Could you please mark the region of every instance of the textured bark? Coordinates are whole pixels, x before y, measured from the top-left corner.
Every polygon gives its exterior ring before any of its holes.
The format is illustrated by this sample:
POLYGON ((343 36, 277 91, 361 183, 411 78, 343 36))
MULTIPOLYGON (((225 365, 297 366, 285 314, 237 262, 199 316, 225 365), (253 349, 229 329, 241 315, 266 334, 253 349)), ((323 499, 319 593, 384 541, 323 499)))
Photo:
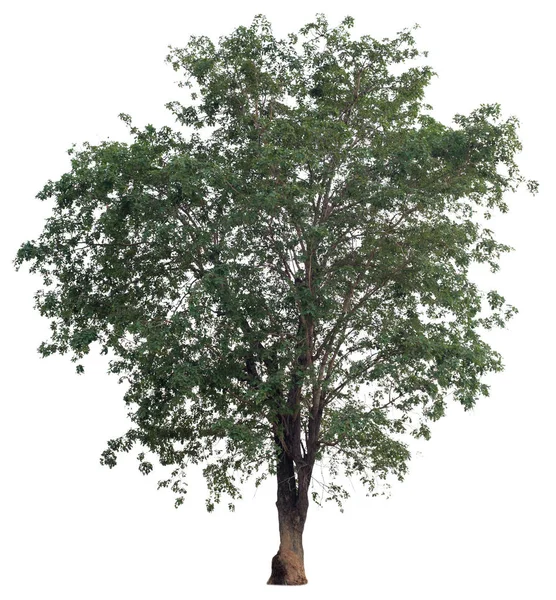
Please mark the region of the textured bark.
POLYGON ((271 567, 271 575, 267 584, 276 585, 302 585, 307 583, 304 567, 304 561, 302 543, 302 532, 292 526, 291 528, 281 528, 281 541, 278 553, 273 557, 271 567))
POLYGON ((278 511, 280 542, 279 550, 272 560, 271 575, 267 584, 278 585, 302 585, 307 583, 304 567, 304 556, 302 538, 307 512, 307 490, 305 486, 299 487, 296 481, 296 476, 293 459, 282 450, 277 469, 278 489, 276 506, 278 511))
MULTIPOLYGON (((304 566, 304 555, 302 539, 309 505, 308 496, 312 472, 315 460, 323 408, 321 389, 315 390, 313 397, 313 408, 305 439, 305 452, 301 438, 301 419, 302 383, 299 373, 294 373, 287 398, 287 412, 280 415, 280 427, 275 428, 275 442, 278 454, 277 471, 277 505, 279 523, 280 541, 279 550, 272 560, 272 569, 268 584, 279 585, 301 585, 307 583, 304 566)), ((299 332, 305 330, 306 334, 298 360, 299 369, 304 369, 310 363, 313 352, 313 325, 310 317, 300 318, 299 332)))

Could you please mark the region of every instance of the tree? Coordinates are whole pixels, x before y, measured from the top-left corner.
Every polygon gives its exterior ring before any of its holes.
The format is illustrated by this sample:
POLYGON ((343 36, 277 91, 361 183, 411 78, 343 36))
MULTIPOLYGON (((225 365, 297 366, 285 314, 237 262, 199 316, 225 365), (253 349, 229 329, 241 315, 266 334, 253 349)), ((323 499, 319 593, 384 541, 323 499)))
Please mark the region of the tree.
POLYGON ((317 503, 322 495, 311 489, 315 464, 322 463, 332 477, 330 483, 319 482, 326 500, 341 502, 349 496, 336 475, 356 476, 373 496, 390 474, 401 480, 408 469, 410 436, 430 438, 429 423, 443 416, 448 396, 469 409, 488 392, 483 376, 502 369, 501 356, 481 338, 483 330, 503 326, 515 311, 497 291, 482 292, 468 275, 471 264, 484 263, 496 272, 501 254, 511 249, 495 240, 486 222, 494 210, 507 211, 504 195, 524 182, 533 193, 537 183, 523 179, 514 160, 520 146, 515 118, 502 119, 499 105, 482 105, 468 116, 456 115, 453 128, 434 119, 423 98, 434 71, 423 65, 410 30, 404 30, 393 39, 352 38, 350 17, 332 29, 323 15, 285 39, 276 39, 266 18, 257 15, 250 27, 240 27, 216 44, 206 37, 192 37, 184 49, 172 48, 167 60, 184 75, 185 103, 169 103, 180 129, 133 126, 130 116, 122 115, 132 137, 131 143, 106 142, 69 149, 72 170, 44 186, 37 198, 55 202, 40 238, 22 244, 14 262, 17 269, 26 261, 45 284, 35 296, 37 310, 51 321, 52 338, 38 347, 42 356, 71 353, 78 373, 85 371, 80 361, 95 343, 109 359, 109 370, 128 386, 124 396, 133 426, 123 436, 109 441, 100 462, 113 468, 117 454, 139 446, 140 469, 145 475, 153 469, 152 456, 173 469, 158 487, 171 487, 182 504, 187 464, 203 464, 209 490, 208 511, 226 494, 237 500, 245 480, 253 476, 256 486, 270 474, 276 477, 280 548, 272 560, 271 584, 305 584, 302 538, 311 493, 317 503))

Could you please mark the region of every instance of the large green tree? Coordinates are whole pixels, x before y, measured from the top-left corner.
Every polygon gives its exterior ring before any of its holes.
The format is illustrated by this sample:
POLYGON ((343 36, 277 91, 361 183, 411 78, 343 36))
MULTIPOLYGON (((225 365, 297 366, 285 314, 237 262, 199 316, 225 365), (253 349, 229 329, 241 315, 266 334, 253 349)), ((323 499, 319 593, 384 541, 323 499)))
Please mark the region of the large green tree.
POLYGON ((53 211, 38 239, 24 243, 17 252, 16 268, 28 260, 31 271, 42 275, 44 287, 36 293, 36 308, 51 321, 52 336, 38 348, 42 356, 70 353, 79 373, 84 371, 80 361, 93 345, 109 356, 109 369, 128 385, 124 397, 133 426, 126 434, 109 442, 101 461, 112 468, 118 453, 138 447, 141 472, 152 471, 152 456, 171 468, 159 485, 172 488, 182 503, 188 463, 202 464, 209 489, 208 510, 225 494, 238 499, 243 481, 253 476, 257 485, 270 473, 276 477, 280 541, 269 584, 306 584, 302 543, 315 465, 320 462, 329 473, 324 496, 340 503, 348 496, 336 474, 359 478, 372 494, 378 480, 393 475, 401 479, 408 468, 410 435, 429 438, 428 423, 443 416, 448 395, 468 409, 488 390, 482 376, 501 369, 501 356, 480 338, 483 330, 502 325, 515 311, 497 291, 481 292, 468 275, 472 263, 486 263, 496 271, 500 254, 510 249, 495 240, 486 220, 494 210, 507 211, 504 194, 524 182, 534 192, 536 183, 522 179, 514 159, 520 148, 516 118, 502 119, 499 105, 483 105, 468 116, 456 115, 453 127, 433 119, 423 93, 432 76, 407 29, 392 39, 353 38, 351 17, 333 29, 321 14, 297 33, 278 40, 263 16, 214 43, 206 37, 192 37, 184 49, 172 48, 167 61, 182 74, 185 101, 167 104, 177 119, 177 128, 135 127, 125 114, 132 142, 107 142, 70 149, 72 170, 46 185, 37 198, 54 201, 53 211))

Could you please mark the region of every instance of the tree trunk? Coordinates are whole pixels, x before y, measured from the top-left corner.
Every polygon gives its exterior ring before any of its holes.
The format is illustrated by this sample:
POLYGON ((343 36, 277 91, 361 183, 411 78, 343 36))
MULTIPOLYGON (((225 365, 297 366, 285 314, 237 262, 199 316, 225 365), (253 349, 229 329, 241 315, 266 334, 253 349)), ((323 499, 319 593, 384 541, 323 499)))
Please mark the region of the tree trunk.
POLYGON ((304 556, 302 538, 307 512, 308 502, 306 486, 298 487, 296 480, 293 460, 282 450, 277 469, 278 489, 276 506, 278 510, 280 541, 279 550, 272 560, 271 575, 267 583, 274 585, 302 585, 307 583, 304 567, 304 556))
POLYGON ((273 557, 271 567, 271 575, 267 584, 280 585, 302 585, 307 583, 304 567, 304 556, 302 542, 302 537, 304 525, 304 520, 299 514, 298 510, 286 511, 280 508, 277 501, 279 519, 280 541, 280 545, 277 554, 273 557))

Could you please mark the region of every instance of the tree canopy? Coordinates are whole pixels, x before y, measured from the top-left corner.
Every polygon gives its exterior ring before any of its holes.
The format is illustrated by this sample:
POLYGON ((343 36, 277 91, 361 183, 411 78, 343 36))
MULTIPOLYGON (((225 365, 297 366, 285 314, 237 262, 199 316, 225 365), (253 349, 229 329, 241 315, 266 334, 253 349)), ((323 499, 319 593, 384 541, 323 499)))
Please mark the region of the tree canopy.
POLYGON ((423 61, 410 29, 384 40, 352 36, 353 18, 331 28, 323 14, 296 33, 279 40, 263 15, 215 43, 206 37, 192 37, 184 48, 171 48, 167 60, 182 77, 183 100, 167 104, 178 122, 175 128, 138 127, 124 114, 132 140, 128 143, 110 141, 71 148, 71 171, 47 183, 37 198, 54 201, 52 214, 39 238, 21 245, 15 263, 26 263, 43 278, 43 288, 36 293, 36 308, 51 322, 52 338, 39 347, 41 355, 70 353, 79 373, 85 369, 79 361, 94 347, 110 357, 108 369, 128 385, 124 397, 132 424, 128 432, 109 442, 101 462, 114 467, 118 453, 138 447, 141 472, 151 472, 154 456, 173 469, 158 485, 172 488, 182 503, 187 464, 202 464, 209 489, 208 510, 225 494, 238 499, 243 481, 252 476, 257 483, 272 474, 287 473, 303 520, 315 462, 327 468, 330 478, 313 489, 313 497, 342 501, 349 495, 335 475, 356 476, 373 495, 378 481, 390 475, 403 479, 410 458, 409 437, 430 437, 429 423, 443 417, 448 396, 468 409, 489 392, 483 376, 502 369, 501 356, 480 337, 486 329, 503 326, 515 311, 498 292, 481 290, 468 276, 471 264, 484 263, 496 272, 500 256, 511 248, 497 241, 487 225, 493 211, 508 211, 505 195, 524 183, 534 193, 537 183, 523 179, 514 158, 521 148, 516 117, 503 118, 499 105, 483 105, 466 116, 456 114, 452 127, 435 119, 423 96, 434 73, 423 61))

